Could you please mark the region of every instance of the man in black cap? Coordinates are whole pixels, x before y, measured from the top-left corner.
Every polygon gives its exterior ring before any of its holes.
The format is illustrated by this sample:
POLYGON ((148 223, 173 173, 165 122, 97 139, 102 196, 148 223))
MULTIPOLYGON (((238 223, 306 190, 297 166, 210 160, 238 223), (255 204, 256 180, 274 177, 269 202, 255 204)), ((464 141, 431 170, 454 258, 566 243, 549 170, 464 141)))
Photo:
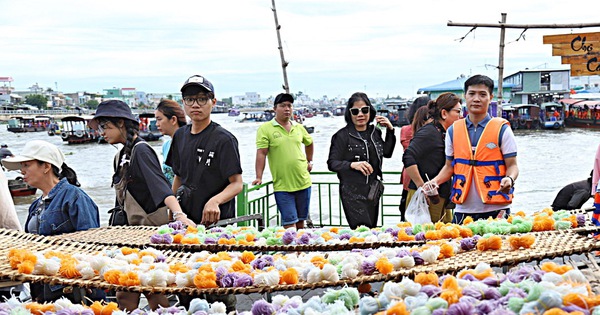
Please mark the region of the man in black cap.
MULTIPOLYGON (((212 83, 199 75, 194 75, 187 79, 181 89, 185 112, 191 119, 192 123, 179 128, 174 135, 166 162, 172 168, 175 175, 173 182, 173 191, 177 193, 182 208, 189 218, 197 224, 211 225, 219 220, 235 217, 235 196, 242 190, 243 184, 238 142, 235 136, 215 122, 211 121, 210 115, 216 100, 212 83)), ((228 312, 235 309, 235 295, 206 295, 209 301, 220 300, 226 304, 228 312)), ((180 295, 181 306, 189 306, 190 296, 180 295)))
POLYGON ((185 112, 191 119, 192 123, 178 129, 173 138, 166 164, 172 167, 175 175, 173 183, 173 190, 178 193, 183 210, 191 220, 198 224, 210 225, 220 220, 235 217, 235 205, 234 198, 242 189, 243 184, 238 142, 234 135, 216 123, 211 121, 210 115, 216 100, 212 83, 199 75, 195 75, 188 78, 181 89, 185 112))
POLYGON ((294 96, 286 93, 282 93, 276 96, 274 103, 275 117, 270 121, 263 123, 257 131, 256 140, 257 150, 255 164, 256 178, 251 184, 256 185, 262 184, 262 178, 267 156, 272 176, 275 197, 278 209, 281 215, 282 225, 286 228, 294 227, 299 229, 304 228, 304 221, 309 220, 309 209, 312 181, 309 173, 312 169, 313 149, 313 140, 304 127, 292 120, 294 96))

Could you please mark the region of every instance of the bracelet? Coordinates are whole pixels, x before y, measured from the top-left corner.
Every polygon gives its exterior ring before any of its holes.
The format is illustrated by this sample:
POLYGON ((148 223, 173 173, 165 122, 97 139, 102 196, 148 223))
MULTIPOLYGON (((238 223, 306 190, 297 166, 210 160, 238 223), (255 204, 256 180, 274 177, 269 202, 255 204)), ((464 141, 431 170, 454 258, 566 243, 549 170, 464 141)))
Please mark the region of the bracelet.
POLYGON ((187 215, 183 212, 173 212, 173 217, 176 218, 180 216, 186 217, 187 219, 187 215))
POLYGON ((514 187, 514 182, 515 182, 513 178, 507 175, 506 177, 505 175, 505 177, 510 179, 511 181, 511 187, 514 187))

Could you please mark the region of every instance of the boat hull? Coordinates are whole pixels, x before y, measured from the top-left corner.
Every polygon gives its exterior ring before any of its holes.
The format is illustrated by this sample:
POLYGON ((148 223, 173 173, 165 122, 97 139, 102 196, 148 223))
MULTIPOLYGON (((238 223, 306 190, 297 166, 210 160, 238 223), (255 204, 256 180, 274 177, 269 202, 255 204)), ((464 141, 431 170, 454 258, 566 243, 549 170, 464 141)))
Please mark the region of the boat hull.
POLYGON ((584 128, 596 129, 600 129, 600 120, 586 119, 572 118, 570 118, 565 121, 567 127, 584 128))
POLYGON ((37 188, 28 185, 21 179, 15 179, 13 180, 9 180, 8 182, 9 186, 9 190, 11 194, 11 196, 15 197, 28 196, 36 194, 37 188))

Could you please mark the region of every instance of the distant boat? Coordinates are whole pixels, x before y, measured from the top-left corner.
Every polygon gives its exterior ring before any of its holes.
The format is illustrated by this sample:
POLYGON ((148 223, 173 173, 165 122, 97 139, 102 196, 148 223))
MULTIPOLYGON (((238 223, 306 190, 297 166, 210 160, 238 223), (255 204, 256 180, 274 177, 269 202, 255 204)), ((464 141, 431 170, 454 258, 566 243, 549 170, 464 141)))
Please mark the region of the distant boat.
POLYGON ((269 109, 263 111, 243 112, 244 117, 238 120, 238 122, 263 122, 270 121, 274 116, 275 115, 273 110, 269 109))
POLYGON ((386 115, 384 116, 389 119, 393 126, 397 126, 400 127, 406 125, 410 123, 406 117, 406 112, 409 106, 408 101, 399 99, 390 99, 384 101, 383 105, 379 112, 386 115))
POLYGON ((8 120, 7 130, 14 133, 35 132, 46 131, 47 128, 53 121, 52 117, 40 115, 33 117, 15 116, 8 120))
POLYGON ((328 110, 322 112, 323 117, 332 117, 333 115, 331 111, 326 111, 328 110))
POLYGON ((333 109, 333 115, 336 116, 343 116, 346 110, 346 107, 344 106, 339 106, 333 109))
POLYGON ((214 105, 211 111, 212 114, 228 113, 228 109, 227 106, 223 105, 214 105))
POLYGON ((89 121, 93 119, 93 116, 88 115, 82 116, 78 116, 74 115, 72 116, 64 116, 61 120, 63 126, 60 135, 63 141, 67 142, 69 144, 79 144, 97 141, 100 136, 98 131, 88 127, 89 121))
POLYGON ((546 103, 542 103, 541 105, 544 115, 542 115, 543 121, 540 126, 545 129, 560 129, 565 127, 564 116, 564 105, 554 102, 550 102, 546 103))
POLYGON ((559 103, 569 106, 569 109, 564 111, 569 113, 568 118, 565 113, 565 123, 567 127, 589 128, 600 129, 600 99, 564 99, 559 101, 559 103))
POLYGON ((240 110, 236 108, 231 108, 230 110, 229 108, 228 116, 239 116, 240 114, 240 110))
POLYGON ((26 183, 25 183, 21 177, 19 177, 15 179, 8 180, 8 184, 11 195, 11 196, 15 197, 26 196, 34 195, 36 193, 37 189, 37 188, 30 186, 26 183))
POLYGON ((513 130, 514 129, 538 129, 540 126, 540 106, 533 104, 503 104, 502 107, 503 114, 502 116, 508 120, 513 130))
POLYGON ((139 113, 140 125, 139 136, 146 141, 156 141, 160 139, 163 135, 158 129, 156 125, 155 113, 148 112, 150 113, 139 113))

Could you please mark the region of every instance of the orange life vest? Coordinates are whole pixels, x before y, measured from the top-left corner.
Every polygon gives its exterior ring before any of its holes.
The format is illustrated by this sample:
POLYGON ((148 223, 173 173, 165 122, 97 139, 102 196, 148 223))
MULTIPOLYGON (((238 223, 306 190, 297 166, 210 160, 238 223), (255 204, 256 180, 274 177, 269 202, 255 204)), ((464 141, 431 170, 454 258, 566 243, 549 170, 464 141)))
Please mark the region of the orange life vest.
POLYGON ((502 153, 499 144, 499 137, 502 125, 509 123, 504 119, 496 117, 491 119, 487 124, 482 133, 474 152, 473 151, 466 124, 466 119, 456 121, 453 126, 453 136, 454 158, 452 162, 454 169, 451 197, 453 202, 457 204, 462 204, 466 199, 474 176, 475 188, 479 193, 481 199, 484 204, 508 204, 512 203, 513 194, 512 196, 513 189, 507 194, 498 191, 502 179, 506 174, 506 167, 502 153))

